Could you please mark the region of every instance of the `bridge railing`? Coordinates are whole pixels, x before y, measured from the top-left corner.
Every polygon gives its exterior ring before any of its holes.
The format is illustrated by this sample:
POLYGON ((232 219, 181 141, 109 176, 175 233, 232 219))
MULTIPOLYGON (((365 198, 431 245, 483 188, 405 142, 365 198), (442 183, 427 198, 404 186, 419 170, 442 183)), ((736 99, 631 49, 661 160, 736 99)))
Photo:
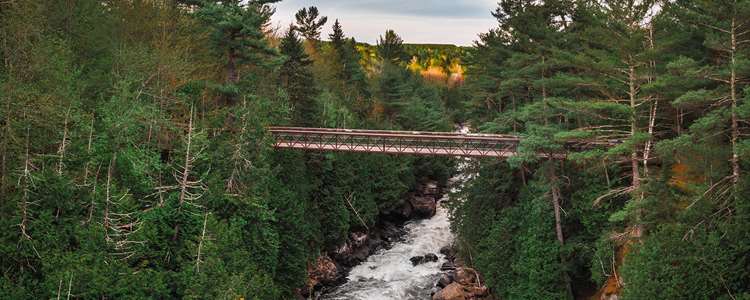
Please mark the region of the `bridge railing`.
POLYGON ((506 158, 515 155, 520 139, 514 136, 501 135, 423 132, 405 131, 353 130, 343 129, 304 128, 286 127, 274 127, 269 128, 275 139, 275 147, 321 151, 363 152, 444 156, 493 157, 506 158))

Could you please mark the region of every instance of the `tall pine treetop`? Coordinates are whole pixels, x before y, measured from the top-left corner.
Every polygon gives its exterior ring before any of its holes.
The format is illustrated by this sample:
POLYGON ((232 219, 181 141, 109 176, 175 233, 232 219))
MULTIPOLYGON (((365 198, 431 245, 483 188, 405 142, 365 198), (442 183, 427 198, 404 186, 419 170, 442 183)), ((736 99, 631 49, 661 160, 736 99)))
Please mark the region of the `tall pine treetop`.
POLYGON ((382 35, 379 39, 377 45, 377 51, 381 58, 385 61, 396 63, 405 60, 407 55, 404 49, 403 45, 403 41, 401 37, 393 30, 388 29, 386 32, 384 38, 382 35))
POLYGON ((329 36, 330 39, 332 44, 333 44, 334 48, 339 49, 343 47, 345 43, 345 35, 338 19, 336 19, 334 24, 332 28, 332 32, 329 36))
POLYGON ((321 33, 321 28, 328 22, 328 18, 325 16, 320 17, 319 11, 317 7, 312 6, 308 8, 304 8, 300 10, 295 14, 296 24, 293 28, 296 30, 308 40, 313 41, 319 41, 321 33))

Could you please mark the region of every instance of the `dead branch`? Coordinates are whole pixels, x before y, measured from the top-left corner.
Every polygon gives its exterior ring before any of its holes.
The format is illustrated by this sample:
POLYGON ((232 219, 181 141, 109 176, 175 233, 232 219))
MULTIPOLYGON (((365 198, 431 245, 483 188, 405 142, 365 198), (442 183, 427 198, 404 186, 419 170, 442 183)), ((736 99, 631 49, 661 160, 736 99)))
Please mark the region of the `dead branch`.
POLYGON ((203 227, 201 237, 199 242, 196 260, 196 273, 200 273, 201 254, 203 243, 206 237, 206 229, 208 213, 205 213, 203 227))
POLYGON ((358 218, 363 226, 369 231, 369 227, 368 227, 363 219, 359 214, 355 207, 352 204, 350 200, 353 196, 353 193, 350 193, 348 197, 345 198, 346 201, 355 213, 358 218))
POLYGON ((71 108, 72 107, 68 107, 64 121, 63 134, 62 140, 58 149, 58 153, 59 159, 57 169, 57 173, 61 176, 63 171, 64 163, 64 158, 66 149, 68 142, 68 133, 69 131, 68 126, 71 108))

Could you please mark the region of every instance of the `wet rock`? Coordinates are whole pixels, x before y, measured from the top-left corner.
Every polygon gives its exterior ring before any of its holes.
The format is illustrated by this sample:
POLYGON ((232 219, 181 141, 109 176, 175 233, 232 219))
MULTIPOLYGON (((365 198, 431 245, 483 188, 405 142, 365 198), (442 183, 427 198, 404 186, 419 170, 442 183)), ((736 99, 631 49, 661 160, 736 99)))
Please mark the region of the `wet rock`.
POLYGON ((430 292, 430 295, 431 297, 440 292, 443 289, 440 287, 433 287, 430 292))
POLYGON ((315 264, 310 268, 308 268, 308 286, 316 286, 320 284, 330 284, 336 282, 338 275, 338 268, 335 263, 330 257, 326 256, 322 256, 317 259, 315 264))
POLYGON ((436 285, 437 287, 444 288, 453 282, 453 280, 449 275, 444 273, 445 274, 442 274, 436 285))
POLYGON ((410 201, 405 201, 405 202, 397 211, 398 215, 404 219, 402 220, 407 220, 411 218, 414 210, 412 205, 410 201))
POLYGON ((448 262, 443 263, 441 267, 441 271, 449 271, 454 270, 456 269, 455 265, 451 262, 450 261, 448 262))
POLYGON ((351 243, 354 248, 360 247, 366 244, 369 237, 367 233, 355 232, 354 232, 350 234, 350 237, 351 243))
POLYGON ((458 268, 456 272, 456 276, 455 281, 460 284, 463 285, 468 285, 466 286, 473 285, 476 281, 475 272, 473 269, 469 268, 458 268))
POLYGON ((387 210, 383 211, 379 217, 381 220, 401 225, 410 220, 414 218, 414 209, 410 201, 404 199, 401 204, 397 204, 394 208, 387 210))
POLYGON ((432 300, 466 300, 467 298, 463 288, 460 284, 456 283, 451 283, 437 293, 432 296, 432 300))
POLYGON ((309 265, 307 270, 308 278, 305 287, 296 290, 296 294, 299 294, 304 300, 304 296, 311 294, 320 287, 325 286, 329 286, 337 284, 343 277, 340 272, 340 268, 333 259, 327 256, 320 256, 314 264, 309 265))
POLYGON ((409 200, 414 209, 414 217, 421 218, 430 218, 434 216, 436 212, 436 208, 437 204, 434 197, 428 197, 420 196, 418 197, 414 197, 409 200))
POLYGON ((421 186, 419 190, 419 191, 421 195, 432 196, 436 196, 440 194, 440 189, 437 182, 433 181, 429 181, 421 186))
POLYGON ((465 291, 466 291, 469 297, 474 297, 474 298, 487 296, 489 293, 488 288, 485 286, 472 286, 470 287, 465 287, 465 291))
POLYGON ((445 246, 440 249, 439 253, 445 255, 447 259, 452 260, 455 258, 455 250, 450 246, 445 246))
POLYGON ((417 256, 410 258, 410 262, 411 261, 413 266, 415 266, 426 263, 432 262, 436 262, 439 260, 438 259, 437 255, 433 254, 428 254, 424 256, 417 256))

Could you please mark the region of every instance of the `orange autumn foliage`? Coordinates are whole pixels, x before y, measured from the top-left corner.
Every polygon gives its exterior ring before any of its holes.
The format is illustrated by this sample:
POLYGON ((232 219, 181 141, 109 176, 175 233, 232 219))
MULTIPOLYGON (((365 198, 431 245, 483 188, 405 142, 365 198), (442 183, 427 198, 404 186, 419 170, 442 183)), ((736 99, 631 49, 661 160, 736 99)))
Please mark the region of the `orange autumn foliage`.
POLYGON ((607 300, 618 299, 623 287, 622 283, 622 279, 619 273, 619 268, 630 251, 630 242, 626 242, 623 246, 619 247, 615 255, 615 261, 614 272, 608 278, 604 285, 595 295, 590 298, 590 300, 607 300))

